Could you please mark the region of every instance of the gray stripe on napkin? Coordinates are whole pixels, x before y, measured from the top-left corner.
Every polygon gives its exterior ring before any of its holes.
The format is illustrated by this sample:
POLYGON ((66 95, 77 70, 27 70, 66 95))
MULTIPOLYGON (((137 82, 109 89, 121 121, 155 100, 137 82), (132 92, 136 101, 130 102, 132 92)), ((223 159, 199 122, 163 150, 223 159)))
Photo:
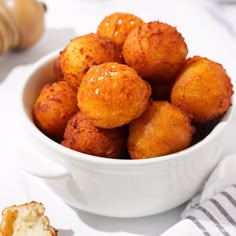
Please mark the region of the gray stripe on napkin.
POLYGON ((215 218, 207 209, 201 206, 200 206, 198 207, 197 208, 197 209, 203 212, 215 225, 220 231, 224 236, 230 236, 230 235, 224 228, 215 218))
POLYGON ((226 219, 235 227, 236 227, 236 222, 234 220, 228 213, 221 205, 218 201, 214 199, 210 199, 210 203, 211 201, 215 206, 226 219))
POLYGON ((231 204, 236 208, 236 201, 228 192, 224 191, 222 191, 221 194, 228 199, 231 204))
POLYGON ((211 236, 211 235, 206 229, 194 216, 190 215, 185 218, 188 219, 192 221, 201 231, 205 236, 211 236))

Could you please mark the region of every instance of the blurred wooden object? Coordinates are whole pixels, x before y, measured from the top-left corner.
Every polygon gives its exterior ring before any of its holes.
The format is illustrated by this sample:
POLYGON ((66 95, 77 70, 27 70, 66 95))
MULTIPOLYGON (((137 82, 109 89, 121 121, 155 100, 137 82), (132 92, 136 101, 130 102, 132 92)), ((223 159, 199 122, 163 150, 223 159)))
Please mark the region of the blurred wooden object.
POLYGON ((46 8, 44 4, 35 0, 1 0, 0 3, 0 55, 4 53, 10 49, 23 49, 28 48, 35 44, 39 39, 42 35, 44 30, 44 14, 46 8))

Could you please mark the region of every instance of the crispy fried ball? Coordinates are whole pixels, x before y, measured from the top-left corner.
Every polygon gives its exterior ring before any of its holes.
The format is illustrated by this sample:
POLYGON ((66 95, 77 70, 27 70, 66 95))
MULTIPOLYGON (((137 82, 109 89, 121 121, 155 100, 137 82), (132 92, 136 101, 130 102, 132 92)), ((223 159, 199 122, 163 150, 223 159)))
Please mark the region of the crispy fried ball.
POLYGON ((64 79, 76 90, 80 84, 83 77, 90 67, 94 65, 99 65, 99 64, 112 61, 122 63, 123 61, 121 53, 121 48, 114 42, 110 39, 105 36, 94 34, 90 34, 84 35, 74 38, 65 48, 60 54, 60 64, 62 71, 64 75, 64 79))
POLYGON ((56 141, 61 141, 63 138, 64 130, 66 126, 68 121, 78 110, 76 94, 74 90, 64 81, 60 81, 45 85, 41 90, 35 102, 33 109, 34 120, 39 129, 49 137, 56 141))
POLYGON ((125 41, 123 47, 123 56, 126 64, 130 66, 136 70, 141 76, 149 81, 154 81, 169 82, 174 80, 179 72, 180 72, 186 61, 186 57, 188 52, 187 46, 183 38, 176 28, 164 23, 155 21, 147 23, 141 25, 130 32, 125 41))
POLYGON ((140 116, 143 111, 147 108, 149 102, 149 98, 151 94, 151 88, 149 84, 140 77, 138 75, 134 69, 126 65, 112 62, 106 63, 96 66, 91 67, 84 77, 78 91, 78 105, 80 109, 91 121, 95 126, 103 128, 112 128, 124 125, 140 116))
POLYGON ((132 159, 141 159, 161 156, 177 152, 186 148, 191 144, 193 130, 189 116, 179 108, 165 101, 153 101, 149 106, 147 110, 137 119, 131 122, 129 126, 128 151, 132 159))
POLYGON ((45 207, 42 203, 34 201, 30 201, 32 202, 27 202, 23 204, 17 205, 11 205, 2 210, 2 214, 0 226, 0 236, 18 236, 22 235, 29 236, 29 235, 34 236, 58 236, 58 232, 50 223, 49 217, 45 215, 45 211, 46 211, 45 207))
POLYGON ((60 65, 60 57, 58 56, 55 60, 53 64, 53 72, 57 80, 59 81, 64 79, 64 75, 60 65))
POLYGON ((220 64, 203 57, 196 56, 189 59, 187 65, 179 76, 177 80, 172 89, 171 96, 171 102, 175 105, 181 108, 193 116, 193 121, 198 124, 202 124, 207 122, 213 119, 227 111, 231 104, 231 97, 233 93, 232 84, 230 79, 223 67, 220 64))
POLYGON ((70 119, 65 130, 63 143, 61 144, 71 149, 88 154, 102 157, 113 158, 121 158, 125 152, 126 148, 127 131, 125 127, 120 127, 112 129, 104 129, 95 127, 81 112, 78 112, 70 119))
POLYGON ((97 34, 106 36, 110 38, 119 45, 122 46, 127 36, 131 30, 140 25, 144 23, 143 20, 136 16, 132 14, 126 13, 119 13, 117 12, 105 17, 99 25, 97 30, 97 34))

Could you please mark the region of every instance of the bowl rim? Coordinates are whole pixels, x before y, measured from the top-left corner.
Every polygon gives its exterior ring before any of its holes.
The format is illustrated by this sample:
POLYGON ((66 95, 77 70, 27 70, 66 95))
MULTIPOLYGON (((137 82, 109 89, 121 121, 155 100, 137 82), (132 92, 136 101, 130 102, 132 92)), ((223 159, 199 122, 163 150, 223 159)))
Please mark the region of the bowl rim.
POLYGON ((226 126, 229 122, 233 112, 234 108, 234 100, 232 95, 231 101, 231 105, 227 111, 223 116, 220 121, 206 137, 197 143, 183 150, 170 154, 158 157, 147 158, 143 159, 117 159, 101 157, 96 156, 76 151, 63 146, 48 137, 37 128, 33 121, 28 115, 25 108, 24 99, 25 92, 27 85, 32 77, 36 71, 40 70, 40 68, 53 60, 60 53, 61 49, 59 49, 43 57, 33 64, 26 75, 26 77, 21 84, 19 90, 18 108, 20 115, 22 121, 25 128, 42 143, 46 144, 48 148, 52 148, 53 150, 58 152, 66 156, 74 161, 82 161, 86 163, 99 164, 105 165, 126 166, 139 166, 148 165, 156 163, 160 163, 175 159, 181 156, 185 158, 192 155, 190 154, 199 148, 203 147, 213 140, 217 138, 222 133, 226 126))

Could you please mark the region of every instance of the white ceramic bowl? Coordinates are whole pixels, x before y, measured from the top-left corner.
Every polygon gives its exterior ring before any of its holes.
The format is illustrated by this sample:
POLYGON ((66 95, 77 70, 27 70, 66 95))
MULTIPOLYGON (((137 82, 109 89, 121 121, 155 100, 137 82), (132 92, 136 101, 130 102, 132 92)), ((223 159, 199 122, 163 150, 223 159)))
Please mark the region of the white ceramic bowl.
POLYGON ((43 178, 48 185, 63 199, 69 204, 75 207, 89 212, 107 216, 120 217, 135 217, 149 215, 162 212, 175 207, 185 202, 197 193, 210 173, 219 161, 221 157, 221 144, 223 133, 228 122, 232 112, 232 108, 226 113, 222 119, 208 136, 200 142, 189 148, 180 152, 162 157, 139 160, 120 160, 104 158, 88 155, 68 149, 51 140, 42 133, 34 124, 32 118, 32 105, 39 91, 43 85, 53 79, 52 64, 58 53, 58 51, 42 59, 33 66, 32 70, 26 78, 21 90, 19 107, 25 134, 24 140, 23 153, 20 157, 23 168, 32 174, 43 178))

